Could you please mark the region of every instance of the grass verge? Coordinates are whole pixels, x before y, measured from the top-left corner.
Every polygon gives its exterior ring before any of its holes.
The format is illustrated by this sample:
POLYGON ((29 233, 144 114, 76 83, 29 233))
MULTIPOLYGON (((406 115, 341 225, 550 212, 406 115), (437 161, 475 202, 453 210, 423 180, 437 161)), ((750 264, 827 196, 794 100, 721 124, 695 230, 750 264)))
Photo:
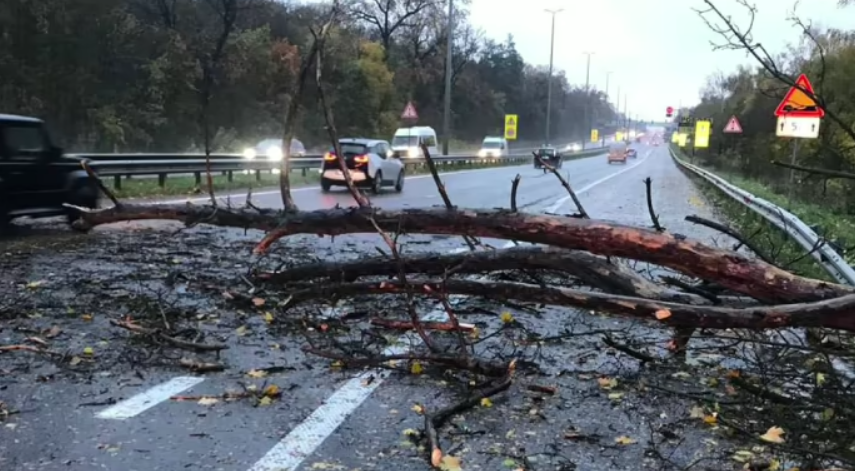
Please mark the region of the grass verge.
MULTIPOLYGON (((164 187, 159 186, 157 178, 142 178, 122 179, 120 191, 110 187, 118 198, 146 198, 166 196, 191 196, 203 194, 207 191, 204 173, 202 185, 198 185, 193 176, 183 176, 167 177, 164 187)), ((279 183, 279 175, 269 172, 262 172, 259 180, 254 173, 248 174, 234 172, 232 182, 226 176, 218 174, 213 176, 213 184, 215 192, 276 187, 279 183)), ((442 165, 438 167, 440 172, 448 172, 519 165, 519 162, 501 162, 499 163, 469 164, 454 164, 442 165)), ((290 180, 293 188, 319 185, 319 174, 312 168, 304 177, 301 171, 292 171, 290 180)), ((424 174, 428 172, 427 166, 407 168, 407 175, 424 174)), ((586 152, 585 154, 567 156, 564 160, 572 160, 592 156, 586 152)), ((112 179, 105 178, 105 183, 112 184, 112 179)))

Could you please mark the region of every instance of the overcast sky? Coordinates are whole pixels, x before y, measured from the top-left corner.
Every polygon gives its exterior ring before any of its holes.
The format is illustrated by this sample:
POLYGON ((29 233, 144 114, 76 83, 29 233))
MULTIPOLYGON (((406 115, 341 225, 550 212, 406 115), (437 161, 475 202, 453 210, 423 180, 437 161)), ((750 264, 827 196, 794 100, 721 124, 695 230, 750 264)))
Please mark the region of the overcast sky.
MULTIPOLYGON (((719 39, 705 25, 693 9, 704 7, 703 0, 471 0, 471 21, 490 38, 502 40, 512 33, 518 49, 527 62, 540 65, 549 65, 550 16, 544 9, 565 8, 556 17, 554 67, 565 71, 572 84, 585 85, 586 57, 583 52, 592 52, 590 78, 592 86, 605 90, 607 71, 611 71, 608 94, 615 100, 619 86, 621 95, 627 95, 629 113, 646 120, 663 118, 666 106, 691 105, 697 102, 706 77, 718 70, 729 72, 742 63, 750 63, 743 53, 732 51, 713 51, 709 41, 719 39)), ((759 10, 755 24, 755 38, 774 53, 799 40, 799 31, 787 19, 795 6, 793 0, 752 0, 759 10)), ((800 17, 828 27, 851 28, 855 25, 855 7, 839 9, 836 0, 805 0, 795 8, 800 17)), ((733 0, 714 0, 716 5, 744 25, 750 16, 733 0)))

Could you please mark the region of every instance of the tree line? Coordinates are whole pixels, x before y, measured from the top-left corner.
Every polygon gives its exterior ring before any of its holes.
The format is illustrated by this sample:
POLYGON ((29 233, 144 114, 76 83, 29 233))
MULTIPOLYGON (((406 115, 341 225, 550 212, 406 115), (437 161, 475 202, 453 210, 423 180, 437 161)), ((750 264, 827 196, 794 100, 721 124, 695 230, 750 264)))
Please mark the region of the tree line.
MULTIPOLYGON (((720 19, 713 29, 726 37, 725 47, 747 51, 757 65, 744 66, 729 74, 717 73, 709 77, 702 91, 699 105, 684 112, 697 119, 713 119, 710 149, 696 152, 695 157, 707 165, 763 183, 782 194, 788 194, 805 201, 826 201, 833 205, 832 209, 851 214, 855 212, 855 181, 847 178, 829 178, 829 174, 798 171, 791 183, 788 164, 834 172, 855 173, 855 91, 851 86, 851 78, 855 73, 855 31, 814 27, 793 16, 792 21, 800 35, 799 41, 780 54, 771 54, 760 45, 762 41, 752 40, 750 31, 720 19), (827 113, 821 122, 818 139, 796 139, 777 137, 775 111, 800 74, 806 74, 814 91, 807 94, 827 113), (742 128, 742 134, 727 134, 722 131, 732 115, 738 118, 742 128)), ((750 8, 749 13, 753 15, 757 12, 750 8)))
MULTIPOLYGON (((0 3, 0 77, 0 111, 37 116, 46 120, 61 143, 69 150, 107 152, 142 152, 199 150, 234 151, 264 138, 281 136, 293 82, 312 40, 311 25, 321 24, 328 5, 287 0, 6 0, 0 3)), ((322 72, 340 136, 391 137, 406 103, 411 100, 419 110, 419 124, 442 129, 447 29, 447 0, 345 1, 346 13, 328 34, 322 72)), ((510 35, 503 41, 489 40, 468 21, 465 1, 455 1, 452 58, 452 139, 470 142, 502 133, 504 114, 519 114, 519 140, 542 141, 545 132, 548 70, 524 62, 510 35)), ((593 125, 613 122, 617 117, 602 93, 572 85, 560 71, 552 78, 551 135, 555 138, 579 138, 587 134, 586 105, 593 125)), ((309 146, 324 145, 326 133, 314 82, 308 79, 304 93, 299 95, 300 122, 296 124, 296 137, 309 146)))

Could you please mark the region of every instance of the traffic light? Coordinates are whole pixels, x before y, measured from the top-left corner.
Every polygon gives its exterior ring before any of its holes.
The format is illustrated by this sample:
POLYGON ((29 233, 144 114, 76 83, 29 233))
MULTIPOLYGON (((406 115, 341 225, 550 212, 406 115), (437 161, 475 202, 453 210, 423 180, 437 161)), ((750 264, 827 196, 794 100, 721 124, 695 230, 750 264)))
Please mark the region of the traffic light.
POLYGON ((674 108, 670 106, 669 105, 666 109, 666 117, 670 118, 671 117, 673 116, 674 108))

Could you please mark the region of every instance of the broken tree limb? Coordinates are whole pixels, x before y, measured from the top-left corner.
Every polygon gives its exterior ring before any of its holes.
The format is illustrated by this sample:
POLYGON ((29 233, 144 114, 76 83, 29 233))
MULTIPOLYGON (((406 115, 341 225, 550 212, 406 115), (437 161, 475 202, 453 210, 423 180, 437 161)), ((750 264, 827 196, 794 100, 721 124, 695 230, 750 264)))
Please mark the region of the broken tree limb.
POLYGON ((109 321, 113 325, 130 331, 136 333, 153 337, 171 345, 177 348, 199 351, 212 351, 217 352, 230 348, 226 345, 222 344, 205 344, 183 340, 167 335, 158 329, 146 328, 128 321, 121 321, 113 319, 109 321))
POLYGON ((276 241, 286 236, 300 234, 338 235, 376 232, 374 221, 383 230, 413 234, 469 235, 535 243, 652 263, 712 282, 767 303, 804 302, 832 298, 855 292, 855 288, 798 276, 766 263, 732 251, 709 247, 696 240, 606 221, 550 215, 523 213, 497 209, 474 209, 414 208, 388 211, 374 208, 339 208, 311 211, 298 211, 263 214, 243 208, 215 208, 191 205, 146 204, 142 205, 126 205, 99 210, 80 208, 82 221, 91 226, 129 220, 159 219, 263 230, 268 232, 255 251, 262 254, 276 241))
POLYGON ((455 280, 436 281, 432 280, 412 280, 406 285, 391 281, 330 285, 321 285, 308 289, 291 293, 291 302, 298 302, 328 297, 334 294, 340 297, 351 296, 416 293, 426 295, 432 290, 444 290, 448 294, 470 295, 499 301, 510 300, 582 308, 629 318, 653 321, 672 327, 684 327, 718 329, 742 328, 753 329, 792 327, 826 327, 855 332, 855 294, 809 303, 789 304, 744 308, 733 308, 714 306, 698 306, 549 286, 541 286, 519 283, 507 283, 455 280))

